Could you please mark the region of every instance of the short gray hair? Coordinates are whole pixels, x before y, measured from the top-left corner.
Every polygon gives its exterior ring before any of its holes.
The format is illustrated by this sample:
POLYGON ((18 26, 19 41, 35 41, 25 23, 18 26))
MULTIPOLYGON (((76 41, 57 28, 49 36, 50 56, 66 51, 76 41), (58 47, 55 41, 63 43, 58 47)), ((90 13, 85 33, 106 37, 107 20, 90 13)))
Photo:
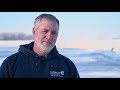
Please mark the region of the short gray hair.
POLYGON ((34 22, 34 27, 36 27, 40 21, 44 18, 48 20, 56 22, 58 25, 59 28, 59 21, 56 17, 51 14, 40 14, 42 15, 37 16, 34 22))

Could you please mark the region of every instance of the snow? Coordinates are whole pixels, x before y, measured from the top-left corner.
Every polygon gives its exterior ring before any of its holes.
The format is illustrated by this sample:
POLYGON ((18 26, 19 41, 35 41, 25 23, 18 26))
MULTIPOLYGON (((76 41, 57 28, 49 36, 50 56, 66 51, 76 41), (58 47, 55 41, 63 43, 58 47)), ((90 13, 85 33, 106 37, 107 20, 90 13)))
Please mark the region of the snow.
MULTIPOLYGON (((74 48, 58 48, 58 51, 62 54, 71 59, 76 66, 80 75, 81 78, 116 78, 116 77, 120 78, 120 52, 116 51, 100 50, 89 50, 74 48)), ((17 52, 19 45, 24 44, 31 42, 31 41, 27 40, 29 41, 0 41, 0 65, 1 65, 4 59, 10 55, 16 52, 17 52)))

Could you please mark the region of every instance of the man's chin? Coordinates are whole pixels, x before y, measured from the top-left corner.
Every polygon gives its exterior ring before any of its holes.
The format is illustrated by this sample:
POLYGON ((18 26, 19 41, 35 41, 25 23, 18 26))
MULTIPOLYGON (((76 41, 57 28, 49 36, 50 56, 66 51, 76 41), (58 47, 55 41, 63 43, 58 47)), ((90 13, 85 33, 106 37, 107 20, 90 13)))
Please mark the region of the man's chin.
POLYGON ((48 52, 52 50, 54 48, 52 47, 42 47, 42 50, 48 52))

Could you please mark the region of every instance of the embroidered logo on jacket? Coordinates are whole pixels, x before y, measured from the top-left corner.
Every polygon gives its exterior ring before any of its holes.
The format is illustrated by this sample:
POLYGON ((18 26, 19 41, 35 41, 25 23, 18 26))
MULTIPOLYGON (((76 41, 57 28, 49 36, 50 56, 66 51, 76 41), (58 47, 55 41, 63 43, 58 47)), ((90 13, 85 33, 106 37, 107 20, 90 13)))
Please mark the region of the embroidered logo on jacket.
POLYGON ((50 75, 53 77, 63 77, 64 75, 64 71, 58 71, 60 72, 54 71, 50 71, 50 75))

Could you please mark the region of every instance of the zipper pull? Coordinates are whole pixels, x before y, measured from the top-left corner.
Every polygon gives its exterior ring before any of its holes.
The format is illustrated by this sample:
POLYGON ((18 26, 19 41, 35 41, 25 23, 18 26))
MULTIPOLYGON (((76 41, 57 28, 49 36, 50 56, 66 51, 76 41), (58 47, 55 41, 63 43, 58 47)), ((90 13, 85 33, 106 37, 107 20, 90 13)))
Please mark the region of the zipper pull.
POLYGON ((36 67, 38 65, 37 61, 36 63, 36 67))
POLYGON ((36 67, 38 64, 38 56, 36 56, 36 67))

